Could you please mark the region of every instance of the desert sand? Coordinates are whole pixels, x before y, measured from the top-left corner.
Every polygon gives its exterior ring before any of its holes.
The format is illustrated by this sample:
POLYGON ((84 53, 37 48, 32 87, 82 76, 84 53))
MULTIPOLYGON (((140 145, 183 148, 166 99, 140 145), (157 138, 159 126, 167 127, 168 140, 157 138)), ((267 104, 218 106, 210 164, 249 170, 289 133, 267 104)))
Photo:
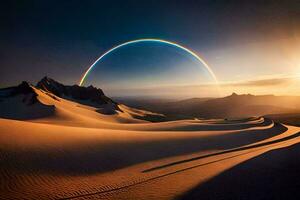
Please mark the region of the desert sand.
POLYGON ((299 157, 300 153, 299 142, 300 128, 277 123, 267 118, 259 117, 231 120, 214 119, 208 120, 184 120, 154 123, 139 119, 133 116, 142 115, 146 112, 121 105, 124 111, 106 115, 93 107, 81 104, 51 95, 44 91, 34 88, 38 96, 39 104, 34 106, 34 112, 29 112, 19 104, 17 99, 11 101, 20 112, 19 118, 37 113, 43 113, 43 115, 25 119, 12 119, 2 111, 2 115, 7 117, 0 120, 0 199, 255 199, 281 199, 285 197, 291 197, 296 198, 300 196, 296 192, 299 187, 299 157))

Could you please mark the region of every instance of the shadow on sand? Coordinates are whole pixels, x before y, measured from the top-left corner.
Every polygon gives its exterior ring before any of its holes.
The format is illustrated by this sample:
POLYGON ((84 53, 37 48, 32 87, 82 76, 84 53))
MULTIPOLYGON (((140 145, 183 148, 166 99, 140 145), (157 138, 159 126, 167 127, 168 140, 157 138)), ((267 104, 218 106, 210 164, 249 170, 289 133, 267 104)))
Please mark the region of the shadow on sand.
MULTIPOLYGON (((200 185, 188 192, 179 199, 183 200, 200 199, 206 200, 207 199, 222 199, 226 200, 243 199, 299 199, 300 197, 299 189, 300 185, 300 145, 298 142, 297 144, 284 148, 273 150, 251 159, 240 164, 224 172, 212 179, 200 185)), ((300 132, 294 135, 299 136, 300 132)))
POLYGON ((156 129, 150 129, 146 131, 155 131, 153 130, 162 131, 220 131, 241 130, 256 127, 262 127, 272 125, 273 121, 271 119, 265 118, 262 121, 254 123, 246 123, 248 120, 248 122, 252 120, 257 120, 260 118, 244 118, 246 119, 238 120, 225 120, 223 121, 206 124, 200 121, 195 121, 188 124, 179 124, 177 127, 176 125, 172 127, 167 127, 156 129))
POLYGON ((46 149, 28 149, 20 151, 1 151, 0 168, 13 170, 17 172, 37 172, 53 174, 68 174, 73 175, 90 174, 108 171, 118 169, 136 164, 168 157, 182 155, 214 149, 224 150, 236 148, 266 139, 285 132, 287 128, 279 124, 275 123, 273 127, 267 129, 242 131, 227 133, 223 135, 213 135, 206 137, 202 137, 200 132, 199 136, 183 138, 166 138, 161 140, 136 142, 130 141, 123 143, 114 142, 107 144, 99 143, 96 141, 84 145, 80 145, 69 148, 65 147, 62 149, 54 148, 46 149))
MULTIPOLYGON (((300 136, 300 131, 299 133, 286 137, 272 141, 264 142, 259 144, 251 145, 244 147, 237 148, 223 151, 206 155, 200 156, 195 157, 187 159, 174 162, 163 165, 148 169, 147 169, 142 172, 149 172, 160 169, 176 165, 180 164, 197 160, 213 156, 221 155, 227 153, 237 152, 239 151, 251 149, 259 147, 264 147, 262 146, 270 145, 285 141, 295 138, 300 136)), ((276 124, 277 126, 281 126, 282 125, 276 124)))

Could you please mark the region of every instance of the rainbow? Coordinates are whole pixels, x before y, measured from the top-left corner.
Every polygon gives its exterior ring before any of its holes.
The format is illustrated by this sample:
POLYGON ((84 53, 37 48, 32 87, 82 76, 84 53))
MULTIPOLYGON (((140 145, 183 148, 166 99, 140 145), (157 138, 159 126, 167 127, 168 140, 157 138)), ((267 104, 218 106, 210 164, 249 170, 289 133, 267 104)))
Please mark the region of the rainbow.
POLYGON ((126 42, 113 47, 101 55, 86 71, 82 77, 79 83, 80 86, 82 86, 84 82, 84 81, 89 73, 100 60, 107 55, 113 51, 124 46, 131 44, 143 42, 156 42, 170 45, 181 49, 190 54, 203 64, 214 80, 215 83, 218 87, 218 81, 216 76, 209 65, 205 62, 203 58, 200 57, 195 53, 191 50, 185 47, 174 42, 169 41, 160 39, 148 38, 144 38, 146 39, 139 39, 126 42))

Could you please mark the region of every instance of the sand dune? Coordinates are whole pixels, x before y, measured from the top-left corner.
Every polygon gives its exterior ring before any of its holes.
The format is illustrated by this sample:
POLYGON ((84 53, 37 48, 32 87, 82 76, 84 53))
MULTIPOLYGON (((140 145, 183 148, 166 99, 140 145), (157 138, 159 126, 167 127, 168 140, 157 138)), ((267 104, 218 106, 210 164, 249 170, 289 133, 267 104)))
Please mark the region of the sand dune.
MULTIPOLYGON (((179 196, 201 183, 236 165, 270 150, 291 145, 298 142, 298 128, 271 123, 262 125, 259 120, 240 122, 237 126, 252 124, 252 127, 239 130, 197 131, 142 131, 137 123, 137 130, 115 130, 96 128, 85 128, 39 123, 8 120, 0 119, 1 129, 1 198, 12 199, 16 198, 41 199, 87 198, 130 199, 134 198, 151 199, 171 199, 179 196), (151 188, 149 191, 143 188, 151 188), (163 186, 164 190, 160 191, 163 186)), ((219 121, 216 126, 222 126, 219 121)))
MULTIPOLYGON (((206 120, 183 120, 153 123, 140 119, 135 116, 144 116, 148 112, 120 105, 123 111, 110 114, 102 114, 98 108, 67 100, 33 87, 40 105, 36 112, 48 107, 54 108, 51 112, 39 117, 29 118, 21 120, 0 118, 0 199, 181 199, 229 199, 249 197, 257 198, 282 197, 290 192, 295 192, 299 185, 297 169, 300 165, 297 156, 300 152, 298 147, 300 128, 273 122, 271 119, 259 117, 231 120, 214 119, 206 120), (276 180, 273 186, 265 186, 272 183, 264 179, 276 180), (292 174, 287 174, 290 169, 292 174)), ((22 117, 32 114, 23 113, 22 117)))

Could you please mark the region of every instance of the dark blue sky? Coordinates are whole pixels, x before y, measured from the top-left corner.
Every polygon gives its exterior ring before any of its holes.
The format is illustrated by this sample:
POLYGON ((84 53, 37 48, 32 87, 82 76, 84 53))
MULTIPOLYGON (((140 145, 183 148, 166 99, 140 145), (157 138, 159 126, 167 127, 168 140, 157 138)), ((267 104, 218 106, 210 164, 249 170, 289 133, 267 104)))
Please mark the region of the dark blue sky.
MULTIPOLYGON (((126 41, 141 38, 159 38, 177 42, 190 48, 210 59, 212 56, 208 53, 241 44, 263 41, 272 38, 287 37, 294 33, 294 28, 300 24, 299 12, 300 8, 298 1, 238 1, 140 1, 26 1, 9 1, 1 3, 0 60, 0 87, 18 83, 22 80, 27 80, 33 82, 39 80, 42 76, 47 75, 65 83, 72 84, 77 83, 85 70, 101 53, 115 45, 126 41)), ((213 69, 221 74, 225 70, 217 66, 213 69)), ((124 56, 124 64, 126 67, 126 60, 124 56)))

